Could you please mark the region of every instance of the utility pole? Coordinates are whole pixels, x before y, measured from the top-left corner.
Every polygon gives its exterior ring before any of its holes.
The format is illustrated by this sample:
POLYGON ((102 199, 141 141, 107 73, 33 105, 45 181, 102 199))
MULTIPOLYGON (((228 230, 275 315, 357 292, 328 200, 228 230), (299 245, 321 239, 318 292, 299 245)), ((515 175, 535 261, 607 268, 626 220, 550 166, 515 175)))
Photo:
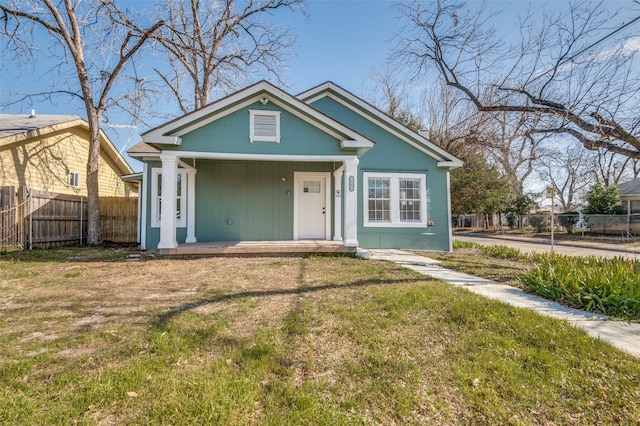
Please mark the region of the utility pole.
POLYGON ((556 193, 555 187, 550 186, 546 188, 546 198, 551 199, 551 252, 553 255, 554 249, 554 209, 555 191, 556 193))

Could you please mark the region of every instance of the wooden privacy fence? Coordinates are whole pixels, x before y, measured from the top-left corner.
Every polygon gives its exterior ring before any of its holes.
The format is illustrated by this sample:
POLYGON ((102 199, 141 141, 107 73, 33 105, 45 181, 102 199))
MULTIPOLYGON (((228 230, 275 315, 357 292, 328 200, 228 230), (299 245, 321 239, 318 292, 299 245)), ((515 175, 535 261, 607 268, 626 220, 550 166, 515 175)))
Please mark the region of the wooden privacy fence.
MULTIPOLYGON (((29 193, 21 187, 16 191, 14 187, 1 187, 0 192, 1 232, 0 251, 21 250, 28 248, 45 248, 64 245, 82 244, 86 241, 87 223, 87 213, 86 198, 77 196, 58 194, 33 190, 29 193)), ((137 197, 105 197, 100 199, 102 235, 104 241, 123 243, 135 243, 137 239, 137 197)))
POLYGON ((135 243, 137 240, 138 197, 100 197, 101 227, 103 240, 118 243, 135 243))

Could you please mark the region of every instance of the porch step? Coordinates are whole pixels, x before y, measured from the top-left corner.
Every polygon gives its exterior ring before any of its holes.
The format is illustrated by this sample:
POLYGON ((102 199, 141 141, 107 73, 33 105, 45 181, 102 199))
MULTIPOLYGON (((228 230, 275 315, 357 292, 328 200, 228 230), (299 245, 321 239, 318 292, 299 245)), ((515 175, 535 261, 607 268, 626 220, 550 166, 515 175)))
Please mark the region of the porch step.
POLYGON ((299 241, 241 241, 219 242, 204 242, 180 244, 177 248, 159 250, 162 255, 198 255, 202 256, 229 255, 299 255, 316 253, 321 254, 329 254, 350 253, 349 248, 344 246, 342 242, 336 241, 312 240, 303 240, 299 241))

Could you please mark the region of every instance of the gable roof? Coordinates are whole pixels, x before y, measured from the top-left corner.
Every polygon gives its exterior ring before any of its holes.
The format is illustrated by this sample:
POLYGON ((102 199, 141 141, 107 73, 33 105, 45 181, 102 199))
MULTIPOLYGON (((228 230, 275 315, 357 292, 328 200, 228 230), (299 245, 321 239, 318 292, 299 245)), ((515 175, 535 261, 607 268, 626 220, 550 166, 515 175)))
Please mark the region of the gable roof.
MULTIPOLYGON (((43 138, 53 133, 70 129, 77 127, 88 130, 89 126, 87 121, 75 115, 41 115, 11 114, 0 114, 0 147, 34 138, 43 138)), ((120 175, 133 174, 133 170, 103 131, 100 129, 101 143, 101 148, 112 161, 119 170, 113 170, 120 175)))
POLYGON ((620 190, 620 195, 625 196, 640 195, 640 178, 637 178, 630 181, 619 184, 618 186, 620 190))
POLYGON ((438 160, 438 167, 449 168, 462 167, 462 161, 438 146, 423 136, 403 125, 379 109, 337 85, 329 81, 319 85, 296 96, 306 103, 310 104, 324 97, 329 97, 339 103, 366 118, 375 122, 379 125, 405 142, 413 146, 428 155, 438 160))
POLYGON ((142 134, 142 142, 149 144, 169 144, 180 145, 182 136, 218 119, 258 101, 265 103, 270 102, 287 111, 338 139, 351 148, 361 148, 366 149, 375 146, 374 142, 321 112, 304 102, 264 80, 210 104, 193 112, 177 118, 165 124, 142 134))

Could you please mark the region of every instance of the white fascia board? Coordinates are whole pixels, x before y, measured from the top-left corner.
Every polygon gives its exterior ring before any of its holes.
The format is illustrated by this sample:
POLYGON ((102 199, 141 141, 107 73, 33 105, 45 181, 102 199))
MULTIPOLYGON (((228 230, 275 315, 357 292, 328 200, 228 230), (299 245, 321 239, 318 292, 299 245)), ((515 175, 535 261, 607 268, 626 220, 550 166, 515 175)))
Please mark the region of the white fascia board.
POLYGON ((347 148, 348 149, 372 148, 374 145, 373 143, 369 141, 357 140, 341 140, 340 143, 341 148, 343 149, 347 148))
MULTIPOLYGON (((376 117, 387 125, 386 130, 425 153, 440 161, 450 161, 454 162, 460 160, 453 156, 424 137, 408 129, 395 120, 379 111, 357 97, 332 83, 328 82, 299 95, 298 98, 309 104, 327 96, 345 106, 353 110, 349 104, 327 90, 332 90, 360 107, 376 117), (410 134, 414 138, 418 140, 420 144, 417 144, 406 136, 410 134)), ((356 110, 354 111, 360 115, 366 118, 368 117, 360 111, 356 110)))
POLYGON ((221 160, 240 160, 263 161, 276 161, 299 162, 342 162, 357 159, 357 155, 285 155, 263 154, 220 153, 210 152, 194 152, 172 151, 164 151, 163 154, 186 158, 221 160))
POLYGON ((437 163, 437 167, 439 168, 450 169, 458 168, 463 166, 463 162, 459 160, 455 161, 442 161, 437 163))
POLYGON ((267 91, 270 86, 265 82, 260 82, 253 86, 244 90, 238 92, 206 106, 200 109, 172 121, 141 135, 145 140, 148 135, 163 135, 169 133, 175 129, 187 125, 193 121, 197 121, 206 116, 220 109, 237 102, 248 96, 266 89, 267 91))
POLYGON ((166 136, 153 133, 143 137, 142 141, 146 143, 154 144, 177 145, 181 145, 182 141, 179 136, 166 136))

